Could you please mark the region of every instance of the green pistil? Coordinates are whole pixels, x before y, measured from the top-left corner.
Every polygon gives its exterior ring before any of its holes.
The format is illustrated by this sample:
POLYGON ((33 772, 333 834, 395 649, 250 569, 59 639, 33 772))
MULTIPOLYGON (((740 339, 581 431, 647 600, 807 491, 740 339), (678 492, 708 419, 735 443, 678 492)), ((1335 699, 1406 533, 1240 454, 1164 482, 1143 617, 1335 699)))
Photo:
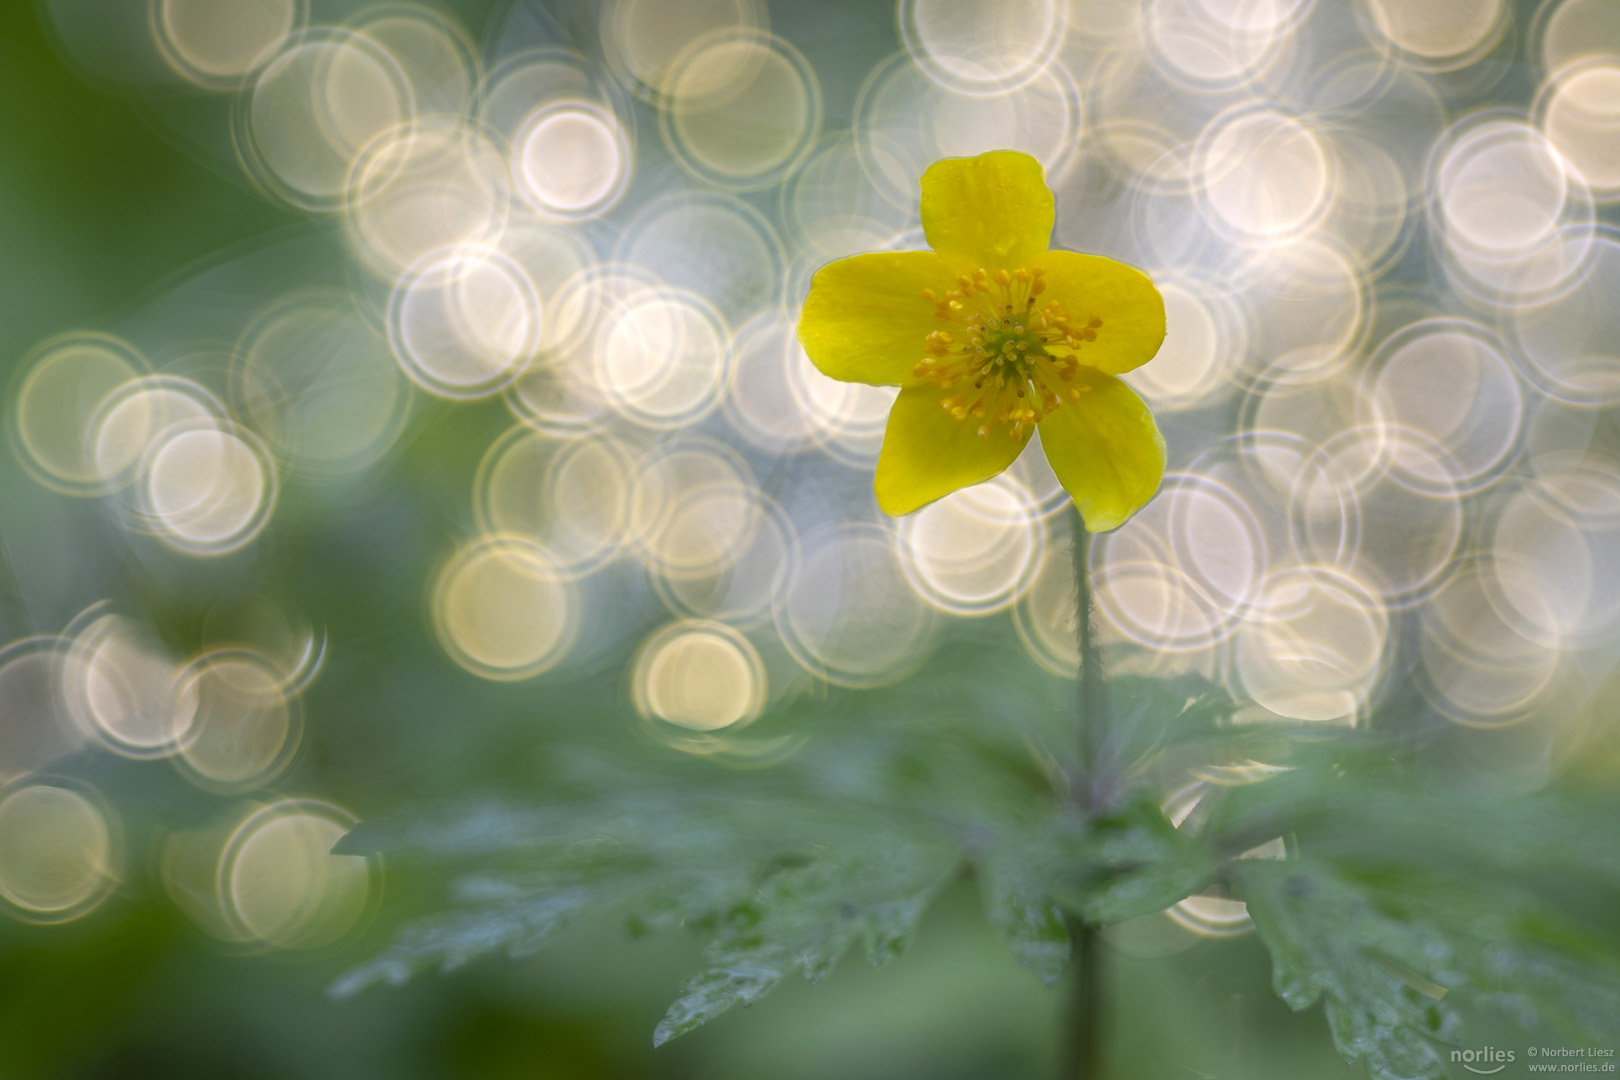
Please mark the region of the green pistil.
POLYGON ((1038 335, 1027 329, 1020 330, 1008 319, 1006 327, 988 327, 980 329, 978 336, 982 342, 980 369, 987 365, 992 365, 992 370, 985 375, 994 374, 997 367, 1009 367, 1019 375, 1027 375, 1029 371, 1027 360, 1049 355, 1038 335))

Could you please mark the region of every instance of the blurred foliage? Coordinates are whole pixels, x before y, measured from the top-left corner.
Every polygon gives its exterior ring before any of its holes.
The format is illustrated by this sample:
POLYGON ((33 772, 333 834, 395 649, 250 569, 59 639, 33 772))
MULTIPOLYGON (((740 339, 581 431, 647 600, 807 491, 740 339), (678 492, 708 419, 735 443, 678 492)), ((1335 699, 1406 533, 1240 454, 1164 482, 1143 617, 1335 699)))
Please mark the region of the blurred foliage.
POLYGON ((770 725, 773 731, 814 728, 805 750, 767 772, 739 772, 711 762, 671 759, 660 769, 621 767, 599 758, 562 757, 544 783, 548 800, 494 797, 360 826, 339 850, 423 858, 449 876, 451 907, 415 923, 389 951, 336 984, 340 995, 435 964, 450 970, 487 951, 528 956, 580 910, 617 909, 635 934, 682 925, 709 939, 701 965, 657 1028, 655 1043, 682 1035, 738 1004, 752 1004, 792 973, 817 982, 856 941, 875 965, 899 955, 927 906, 962 866, 978 881, 986 917, 1020 964, 1055 984, 1069 959, 1069 915, 1103 927, 1156 913, 1214 884, 1245 903, 1274 961, 1276 992, 1296 1011, 1321 1003, 1339 1051, 1381 1079, 1445 1076, 1446 1048, 1479 1045, 1508 1025, 1544 1042, 1596 1046, 1620 1011, 1620 836, 1611 829, 1620 801, 1592 793, 1496 796, 1421 769, 1409 743, 1373 734, 1298 735, 1233 724, 1233 704, 1199 679, 1118 678, 1109 688, 1122 704, 1115 763, 1140 777, 1171 756, 1201 753, 1210 767, 1253 765, 1256 750, 1285 767, 1209 789, 1177 829, 1140 781, 1120 792, 1117 806, 1088 819, 1066 797, 1073 758, 1063 745, 1066 683, 1040 679, 983 701, 1009 659, 981 641, 941 650, 931 667, 894 688, 831 694, 770 725))

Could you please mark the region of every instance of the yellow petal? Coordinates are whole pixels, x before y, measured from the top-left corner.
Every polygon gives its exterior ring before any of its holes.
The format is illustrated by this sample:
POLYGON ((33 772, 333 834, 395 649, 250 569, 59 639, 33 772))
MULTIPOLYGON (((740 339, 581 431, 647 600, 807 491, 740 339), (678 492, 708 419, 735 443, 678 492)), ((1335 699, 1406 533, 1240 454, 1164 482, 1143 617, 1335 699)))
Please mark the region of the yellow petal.
POLYGON ((991 424, 987 436, 977 434, 980 423, 972 418, 957 420, 941 406, 942 390, 927 384, 903 388, 891 410, 873 485, 882 511, 892 516, 906 515, 956 490, 989 479, 1009 467, 1029 440, 1012 438, 1005 424, 991 424))
POLYGON ((1109 374, 1123 374, 1153 359, 1165 337, 1165 311, 1162 297, 1150 279, 1136 268, 1105 257, 1052 249, 1034 260, 1034 265, 1044 268, 1046 287, 1040 301, 1060 303, 1074 327, 1084 327, 1092 317, 1103 320, 1094 340, 1085 344, 1076 355, 1083 364, 1109 374))
POLYGON ((1041 444, 1056 475, 1075 502, 1089 531, 1102 532, 1117 528, 1154 496, 1162 479, 1166 460, 1164 441, 1146 404, 1120 380, 1082 367, 1075 384, 1088 387, 1076 401, 1065 403, 1039 421, 1041 444))
POLYGON ((946 325, 935 318, 935 306, 921 295, 926 287, 941 296, 954 277, 933 251, 864 253, 828 264, 815 273, 798 325, 799 339, 811 361, 825 374, 837 380, 882 385, 914 381, 913 368, 924 355, 923 344, 928 335, 946 325))
POLYGON ((957 274, 977 270, 1013 269, 1027 264, 1048 247, 1055 218, 1054 197, 1044 181, 1044 170, 1036 159, 1016 151, 995 151, 974 157, 942 159, 930 166, 921 178, 921 220, 928 244, 949 263, 957 274))

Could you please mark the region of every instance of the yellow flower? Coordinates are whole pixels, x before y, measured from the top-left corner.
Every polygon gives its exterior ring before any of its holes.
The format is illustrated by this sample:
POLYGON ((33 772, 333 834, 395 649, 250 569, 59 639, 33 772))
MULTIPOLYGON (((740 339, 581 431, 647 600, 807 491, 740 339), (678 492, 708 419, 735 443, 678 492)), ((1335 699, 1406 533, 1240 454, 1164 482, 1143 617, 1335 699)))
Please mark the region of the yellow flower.
POLYGON ((1117 377, 1154 357, 1166 333, 1163 300, 1151 281, 1137 269, 1104 257, 1047 249, 1056 211, 1039 162, 1021 152, 999 151, 936 162, 922 176, 922 226, 932 250, 864 254, 831 263, 816 273, 799 322, 799 338, 814 365, 835 380, 902 387, 888 421, 874 482, 878 503, 888 515, 905 515, 958 489, 989 479, 1012 464, 1038 427, 1047 459, 1092 532, 1115 529, 1155 494, 1165 466, 1164 442, 1146 405, 1117 377))

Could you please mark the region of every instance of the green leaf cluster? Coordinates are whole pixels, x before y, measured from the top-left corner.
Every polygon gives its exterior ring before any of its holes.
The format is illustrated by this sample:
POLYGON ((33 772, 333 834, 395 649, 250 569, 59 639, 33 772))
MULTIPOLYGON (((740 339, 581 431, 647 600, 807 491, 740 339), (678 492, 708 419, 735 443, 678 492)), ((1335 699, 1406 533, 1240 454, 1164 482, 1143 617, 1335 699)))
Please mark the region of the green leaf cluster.
POLYGON ((1105 752, 1117 782, 1104 805, 1084 809, 1074 802, 1073 684, 1041 678, 1008 686, 983 648, 950 657, 899 687, 803 700, 762 723, 777 737, 813 730, 794 754, 768 768, 739 768, 721 761, 580 747, 553 761, 543 799, 498 794, 360 825, 339 850, 388 852, 441 870, 451 884, 440 908, 403 930, 387 951, 337 984, 338 994, 491 953, 526 956, 584 911, 617 910, 635 935, 682 927, 707 937, 701 969, 683 984, 654 1036, 659 1044, 762 997, 794 974, 816 982, 857 945, 875 965, 900 957, 940 890, 964 874, 975 879, 987 919, 1021 965, 1053 984, 1071 959, 1071 925, 1106 926, 1159 912, 1200 891, 1243 900, 1274 962, 1276 991, 1295 1010, 1322 1004, 1338 1049, 1380 1078, 1441 1077, 1447 1054, 1483 1022, 1597 1040, 1620 1013, 1620 835, 1611 827, 1618 805, 1590 796, 1491 797, 1396 764, 1409 759, 1368 734, 1304 735, 1241 723, 1232 702, 1215 687, 1197 680, 1116 679, 1110 686, 1117 716, 1105 752), (1161 808, 1191 781, 1174 824, 1161 808))

